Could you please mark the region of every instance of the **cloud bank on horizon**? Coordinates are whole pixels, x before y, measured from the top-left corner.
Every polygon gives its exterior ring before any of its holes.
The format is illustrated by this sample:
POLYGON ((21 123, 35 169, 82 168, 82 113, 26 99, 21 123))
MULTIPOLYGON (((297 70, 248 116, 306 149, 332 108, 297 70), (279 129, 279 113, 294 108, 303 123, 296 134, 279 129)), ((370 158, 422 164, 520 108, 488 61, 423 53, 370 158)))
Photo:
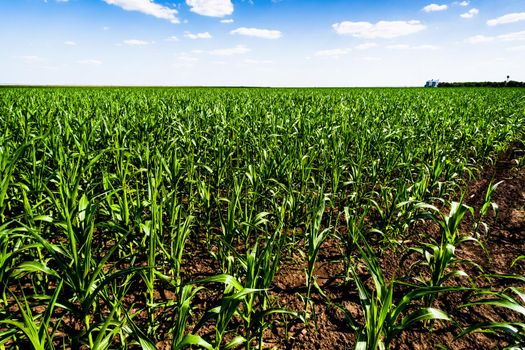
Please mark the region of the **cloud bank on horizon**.
POLYGON ((164 0, 24 0, 0 2, 0 30, 6 34, 0 41, 3 47, 0 57, 0 84, 6 84, 197 85, 331 86, 418 86, 426 79, 435 78, 451 81, 502 80, 509 74, 514 80, 525 80, 522 62, 525 57, 525 2, 518 0, 501 0, 497 2, 486 0, 432 2, 416 0, 411 2, 382 0, 371 2, 365 0, 345 1, 304 0, 180 0, 176 3, 164 0))

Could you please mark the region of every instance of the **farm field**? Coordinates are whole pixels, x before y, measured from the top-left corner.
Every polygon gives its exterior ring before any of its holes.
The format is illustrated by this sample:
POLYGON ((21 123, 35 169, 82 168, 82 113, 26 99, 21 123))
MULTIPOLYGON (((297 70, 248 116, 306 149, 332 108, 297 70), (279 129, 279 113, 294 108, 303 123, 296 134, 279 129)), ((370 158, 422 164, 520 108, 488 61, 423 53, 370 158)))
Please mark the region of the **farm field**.
POLYGON ((0 88, 0 349, 177 349, 190 348, 223 349, 335 349, 411 349, 418 348, 482 349, 525 346, 525 89, 284 89, 238 88, 0 88))

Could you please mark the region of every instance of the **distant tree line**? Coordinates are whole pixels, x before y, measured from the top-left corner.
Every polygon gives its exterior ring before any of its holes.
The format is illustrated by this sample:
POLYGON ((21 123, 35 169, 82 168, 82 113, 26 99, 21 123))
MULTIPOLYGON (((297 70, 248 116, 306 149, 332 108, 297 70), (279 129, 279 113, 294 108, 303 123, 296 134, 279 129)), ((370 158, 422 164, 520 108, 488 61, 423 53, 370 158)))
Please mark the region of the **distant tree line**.
POLYGON ((525 87, 525 82, 516 81, 512 81, 504 82, 488 82, 490 81, 484 82, 440 82, 438 88, 455 87, 525 87))

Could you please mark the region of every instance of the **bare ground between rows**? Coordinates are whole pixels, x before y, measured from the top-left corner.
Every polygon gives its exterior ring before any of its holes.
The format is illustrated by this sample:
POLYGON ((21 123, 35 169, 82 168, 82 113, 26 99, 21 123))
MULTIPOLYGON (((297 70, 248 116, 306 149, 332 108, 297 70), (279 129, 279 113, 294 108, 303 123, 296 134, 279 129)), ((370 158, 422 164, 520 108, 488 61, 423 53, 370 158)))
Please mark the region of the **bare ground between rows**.
MULTIPOLYGON (((460 247, 457 251, 458 257, 470 260, 480 265, 485 273, 525 275, 525 263, 517 264, 511 268, 512 261, 525 253, 525 168, 517 169, 513 164, 514 148, 502 155, 495 165, 482 170, 478 179, 467 185, 465 204, 479 209, 491 180, 495 183, 502 181, 491 200, 499 205, 498 215, 490 215, 483 220, 489 226, 489 233, 483 240, 486 251, 476 244, 468 243, 460 247)), ((448 324, 436 324, 431 332, 422 327, 416 327, 402 333, 392 344, 392 349, 434 349, 442 345, 450 349, 496 349, 510 345, 505 340, 494 335, 479 333, 472 333, 459 339, 456 338, 462 328, 482 321, 514 321, 516 316, 502 309, 496 309, 491 307, 459 308, 469 298, 467 293, 455 293, 438 298, 436 306, 450 314, 458 323, 459 327, 448 324)), ((355 338, 342 312, 324 302, 320 296, 313 294, 316 300, 315 311, 317 321, 315 325, 307 326, 301 323, 292 324, 285 334, 283 328, 276 328, 266 334, 266 343, 271 347, 282 349, 339 349, 354 348, 355 338)), ((319 284, 330 300, 347 308, 353 316, 359 318, 358 298, 355 288, 351 283, 344 285, 342 279, 335 277, 344 274, 343 265, 336 256, 340 250, 335 240, 328 240, 322 247, 321 258, 315 273, 319 284)), ((305 277, 303 267, 291 264, 283 265, 274 282, 273 293, 283 307, 299 311, 304 309, 304 303, 299 295, 305 293, 305 277)), ((402 252, 386 251, 380 258, 380 262, 386 277, 400 277, 407 268, 409 261, 401 261, 402 252)), ((475 279, 478 287, 503 288, 506 281, 490 280, 484 278, 479 270, 470 265, 463 265, 462 269, 475 279)), ((426 230, 428 234, 437 234, 438 228, 426 223, 414 230, 426 230)), ((472 223, 472 218, 467 218, 461 227, 466 234, 472 223)), ((456 279, 451 284, 469 286, 468 281, 456 279)))

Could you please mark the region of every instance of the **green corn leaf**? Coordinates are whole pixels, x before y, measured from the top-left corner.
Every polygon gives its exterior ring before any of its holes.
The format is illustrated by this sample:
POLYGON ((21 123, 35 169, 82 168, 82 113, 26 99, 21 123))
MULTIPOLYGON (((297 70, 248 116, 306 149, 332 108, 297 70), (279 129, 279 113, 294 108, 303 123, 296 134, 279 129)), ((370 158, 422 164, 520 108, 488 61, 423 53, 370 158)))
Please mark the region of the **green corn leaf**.
POLYGON ((415 323, 428 320, 445 320, 449 321, 450 317, 444 312, 440 310, 433 308, 424 308, 416 311, 403 318, 400 325, 399 329, 401 330, 405 329, 409 327, 415 323))
POLYGON ((473 306, 480 305, 489 305, 493 306, 506 308, 513 311, 520 313, 525 316, 525 307, 521 305, 516 301, 512 301, 501 299, 483 299, 485 300, 480 300, 462 305, 461 307, 473 306))
MULTIPOLYGON (((476 331, 485 332, 492 332, 490 333, 499 332, 503 332, 508 334, 512 336, 518 334, 519 330, 513 323, 499 322, 485 322, 481 323, 478 323, 467 328, 462 331, 456 338, 458 339, 472 332, 478 332, 476 331)), ((525 328, 525 324, 519 324, 523 330, 525 328)))
POLYGON ((51 223, 53 222, 53 218, 50 216, 44 215, 40 215, 42 216, 37 216, 32 219, 36 222, 39 221, 41 221, 51 223))
POLYGON ((516 265, 519 261, 524 260, 525 260, 525 255, 520 255, 522 256, 518 256, 516 259, 515 258, 511 264, 511 267, 515 267, 513 266, 516 265))
POLYGON ((61 278, 56 271, 41 263, 36 261, 28 261, 20 264, 17 267, 12 273, 13 277, 17 277, 21 275, 30 273, 39 272, 59 278, 61 278))
POLYGON ((183 349, 184 347, 191 346, 198 346, 202 348, 204 348, 208 350, 212 350, 214 349, 212 345, 206 341, 201 337, 197 335, 189 334, 191 335, 185 335, 180 344, 179 344, 173 349, 183 349))
POLYGON ((83 194, 79 202, 78 207, 78 217, 80 222, 83 222, 85 219, 86 215, 86 211, 89 204, 89 200, 87 198, 85 194, 83 194))
POLYGON ((64 281, 62 279, 56 287, 52 297, 47 304, 47 307, 43 318, 40 324, 39 329, 39 339, 43 339, 48 333, 49 324, 53 316, 53 312, 58 305, 60 308, 60 305, 56 303, 60 293, 61 293, 64 281))
POLYGON ((244 337, 240 336, 236 336, 231 340, 224 346, 224 349, 232 349, 237 347, 246 342, 246 340, 244 337))
POLYGON ((195 284, 204 283, 222 283, 228 286, 232 286, 233 287, 238 291, 239 291, 243 290, 243 286, 240 284, 236 278, 230 275, 224 274, 220 274, 222 275, 217 275, 198 280, 194 282, 195 284))

